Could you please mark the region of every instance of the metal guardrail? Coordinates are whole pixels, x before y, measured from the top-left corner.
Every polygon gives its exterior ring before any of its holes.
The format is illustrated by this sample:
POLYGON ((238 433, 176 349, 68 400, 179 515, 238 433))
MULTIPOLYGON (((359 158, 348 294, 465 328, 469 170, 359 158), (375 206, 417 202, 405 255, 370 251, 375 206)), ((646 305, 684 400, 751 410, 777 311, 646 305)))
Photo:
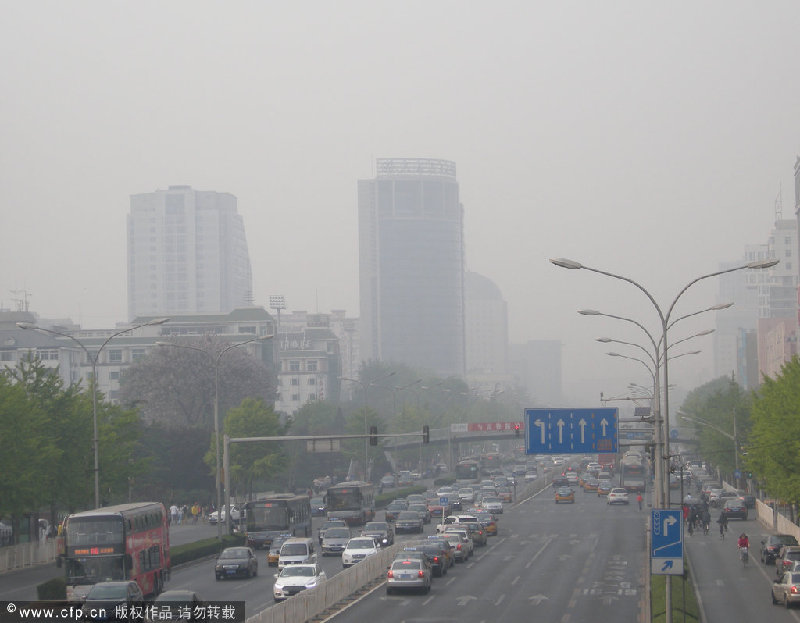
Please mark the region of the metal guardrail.
POLYGON ((290 598, 274 605, 247 619, 247 623, 303 623, 312 619, 357 592, 371 582, 383 576, 395 555, 401 548, 402 544, 395 544, 337 574, 317 587, 305 590, 290 598))

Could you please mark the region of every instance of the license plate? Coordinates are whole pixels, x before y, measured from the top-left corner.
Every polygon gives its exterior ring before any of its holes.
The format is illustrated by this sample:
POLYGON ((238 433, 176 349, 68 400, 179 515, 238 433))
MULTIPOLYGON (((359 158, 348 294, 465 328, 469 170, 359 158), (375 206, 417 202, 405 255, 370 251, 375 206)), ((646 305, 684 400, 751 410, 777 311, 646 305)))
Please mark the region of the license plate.
POLYGON ((230 569, 225 572, 228 574, 235 574, 237 570, 235 569, 230 569))

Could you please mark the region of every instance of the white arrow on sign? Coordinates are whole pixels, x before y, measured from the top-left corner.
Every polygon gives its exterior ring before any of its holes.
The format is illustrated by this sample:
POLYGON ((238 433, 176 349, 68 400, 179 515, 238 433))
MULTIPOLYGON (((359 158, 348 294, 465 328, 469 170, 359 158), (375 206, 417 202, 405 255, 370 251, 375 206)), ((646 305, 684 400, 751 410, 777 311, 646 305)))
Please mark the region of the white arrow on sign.
POLYGON ((545 445, 545 438, 546 434, 545 430, 546 426, 545 422, 539 419, 534 421, 534 425, 540 428, 541 445, 545 445))
POLYGON ((664 537, 668 537, 668 528, 669 526, 677 523, 677 518, 676 520, 674 516, 670 515, 663 520, 662 526, 662 530, 664 537))
POLYGON ((457 602, 459 606, 463 606, 467 605, 470 601, 475 600, 477 600, 477 598, 473 596, 469 595, 464 595, 466 596, 461 596, 457 598, 457 602))
POLYGON ((607 427, 609 423, 604 417, 600 422, 602 429, 602 436, 606 436, 606 427, 607 427))
POLYGON ((530 602, 531 601, 533 605, 539 605, 541 602, 549 599, 546 595, 536 594, 538 595, 531 596, 528 598, 530 602))
POLYGON ((558 432, 558 436, 559 444, 563 444, 563 429, 565 424, 563 420, 559 419, 557 422, 557 426, 559 430, 558 432))
POLYGON ((581 444, 585 444, 585 428, 587 423, 585 419, 581 418, 578 423, 580 428, 580 438, 581 444))

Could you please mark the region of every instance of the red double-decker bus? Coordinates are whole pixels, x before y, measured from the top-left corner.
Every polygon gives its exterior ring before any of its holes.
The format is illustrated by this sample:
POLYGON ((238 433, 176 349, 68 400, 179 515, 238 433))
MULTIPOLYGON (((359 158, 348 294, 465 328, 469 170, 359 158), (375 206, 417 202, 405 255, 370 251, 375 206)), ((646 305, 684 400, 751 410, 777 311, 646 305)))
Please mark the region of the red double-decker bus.
POLYGON ((72 601, 82 601, 95 582, 135 579, 145 595, 158 595, 169 577, 170 562, 167 512, 163 504, 154 502, 142 502, 105 507, 70 515, 65 522, 65 546, 63 560, 66 567, 67 600, 72 601))

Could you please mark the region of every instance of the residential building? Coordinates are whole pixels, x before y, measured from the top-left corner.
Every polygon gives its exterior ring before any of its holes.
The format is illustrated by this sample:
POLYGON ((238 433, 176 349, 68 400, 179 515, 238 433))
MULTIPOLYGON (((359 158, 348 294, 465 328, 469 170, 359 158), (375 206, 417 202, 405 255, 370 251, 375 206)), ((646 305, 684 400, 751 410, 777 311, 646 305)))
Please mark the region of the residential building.
POLYGON ((377 160, 376 178, 358 182, 361 357, 366 361, 396 362, 444 376, 464 376, 465 370, 463 207, 460 202, 455 162, 435 159, 394 158, 377 160))
POLYGON ((194 190, 189 186, 171 186, 166 190, 132 195, 127 223, 128 233, 128 318, 186 315, 191 314, 225 314, 236 308, 252 304, 252 274, 243 220, 237 211, 237 199, 233 194, 194 190))
MULTIPOLYGON (((238 308, 225 315, 174 316, 165 324, 139 327, 128 332, 126 329, 147 323, 152 318, 144 317, 111 329, 82 329, 70 322, 58 322, 38 318, 33 312, 0 312, 0 367, 14 367, 30 354, 39 358, 45 366, 56 368, 65 385, 80 384, 85 388, 89 387, 94 367, 96 371, 98 390, 113 404, 119 404, 120 380, 131 365, 148 354, 159 342, 211 335, 220 340, 234 344, 256 337, 275 334, 275 327, 272 317, 262 307, 238 308), (16 322, 29 323, 45 331, 18 328, 16 322)), ((278 360, 274 340, 259 340, 240 347, 262 362, 271 370, 276 371, 278 360)))

